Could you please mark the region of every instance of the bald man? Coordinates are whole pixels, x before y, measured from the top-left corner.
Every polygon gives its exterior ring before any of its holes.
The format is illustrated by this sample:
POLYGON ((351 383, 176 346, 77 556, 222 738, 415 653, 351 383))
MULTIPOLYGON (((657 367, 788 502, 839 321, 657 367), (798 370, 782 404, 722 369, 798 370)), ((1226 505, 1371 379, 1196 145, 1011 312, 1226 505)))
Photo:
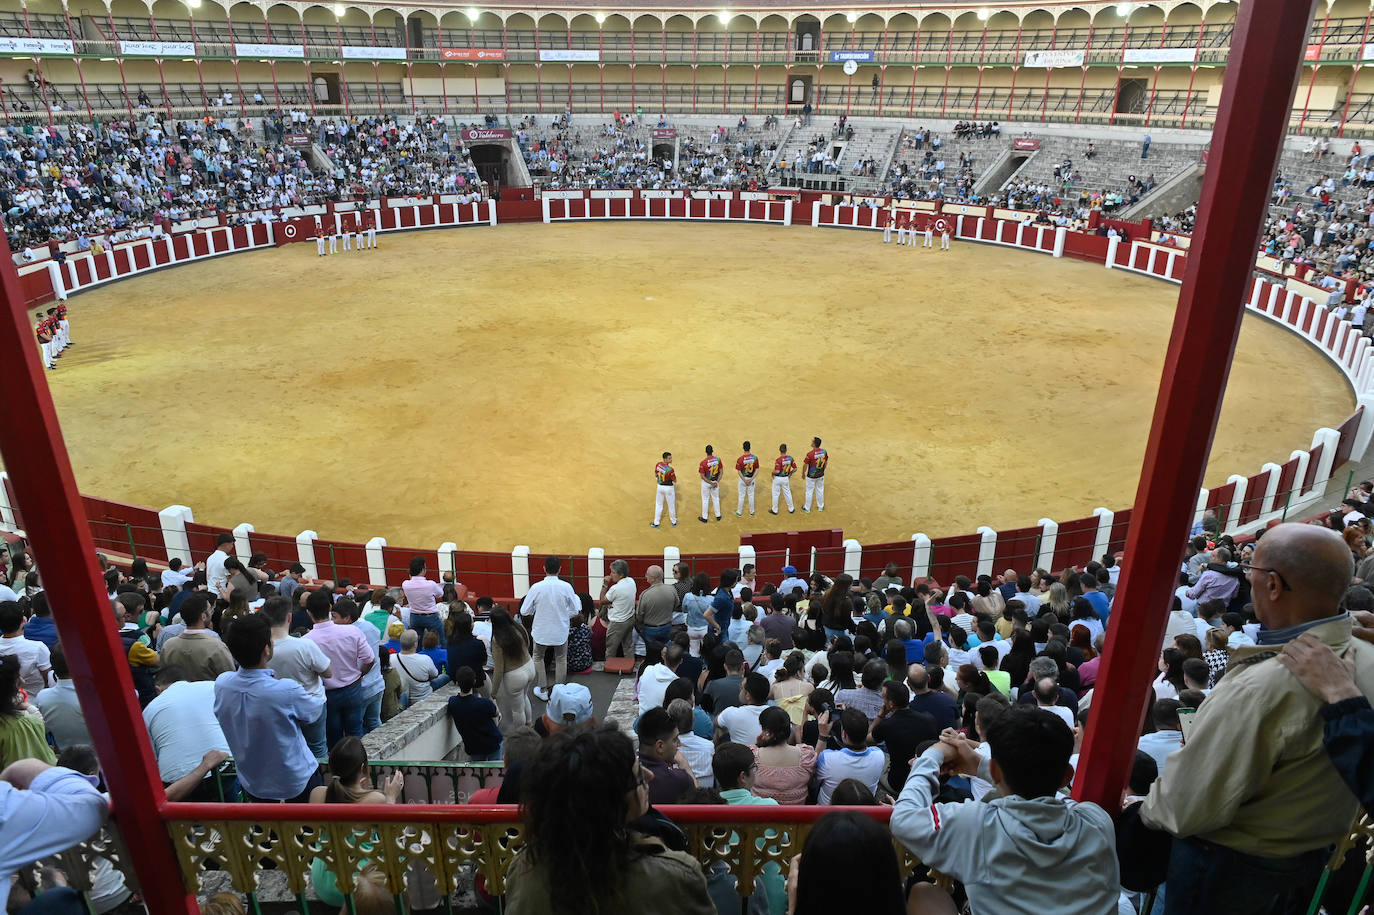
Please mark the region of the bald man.
POLYGON ((1278 659, 1285 645, 1309 633, 1350 664, 1355 681, 1365 695, 1374 694, 1374 646, 1352 637, 1352 619, 1340 604, 1354 572, 1351 554, 1339 535, 1323 527, 1288 522, 1270 529, 1260 540, 1252 561, 1244 566, 1260 628, 1256 645, 1235 648, 1227 671, 1197 713, 1188 740, 1153 787, 1139 812, 1144 824, 1174 834, 1168 877, 1165 915, 1224 912, 1240 915, 1305 911, 1333 845, 1345 835, 1360 805, 1331 763, 1323 746, 1322 703, 1278 659))

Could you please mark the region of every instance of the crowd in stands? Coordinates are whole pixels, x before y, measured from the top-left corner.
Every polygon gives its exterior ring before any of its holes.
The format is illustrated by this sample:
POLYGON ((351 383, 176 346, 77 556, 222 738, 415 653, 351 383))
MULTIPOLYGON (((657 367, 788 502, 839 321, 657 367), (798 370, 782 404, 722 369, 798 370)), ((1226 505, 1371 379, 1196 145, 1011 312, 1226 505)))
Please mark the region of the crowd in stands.
POLYGON ((84 238, 109 242, 161 230, 162 223, 222 215, 236 224, 254 212, 390 194, 478 193, 478 178, 469 155, 441 120, 425 117, 316 120, 276 112, 264 120, 261 134, 244 120, 162 120, 152 111, 138 121, 119 120, 59 127, 0 127, 0 210, 4 215, 10 250, 38 256, 50 242, 84 238), (287 124, 317 138, 333 167, 320 169, 310 162, 307 153, 283 142, 287 124))
MULTIPOLYGON (((703 867, 661 805, 892 805, 890 828, 845 812, 822 816, 789 868, 765 864, 749 902, 751 912, 829 912, 841 899, 883 912, 1129 912, 1161 881, 1159 912, 1271 912, 1304 911, 1320 872, 1359 808, 1372 809, 1374 645, 1374 483, 1363 483, 1322 523, 1281 525, 1239 544, 1205 514, 1186 546, 1162 645, 1116 647, 1159 654, 1158 670, 1128 789, 1116 811, 1068 801, 1111 627, 1121 556, 1052 574, 1042 569, 910 584, 894 564, 874 580, 783 570, 769 581, 748 565, 711 579, 682 563, 634 581, 624 560, 613 561, 597 595, 575 592, 552 556, 516 612, 472 595, 449 574, 436 581, 418 556, 401 587, 372 590, 307 578, 299 564, 274 572, 263 555, 241 563, 228 533, 205 562, 153 572, 143 560, 104 570, 113 616, 169 799, 213 799, 222 789, 214 775, 229 756, 242 800, 394 804, 402 792, 398 777, 372 783, 361 736, 451 682, 445 702, 468 759, 504 763, 504 781, 470 800, 520 804, 527 831, 506 885, 508 911, 739 912, 739 885, 722 861, 703 867), (639 713, 633 722, 597 722, 589 688, 572 680, 602 656, 630 661, 639 713), (903 884, 891 839, 955 882, 952 895, 916 875, 903 884)), ((89 733, 34 559, 21 549, 5 555, 0 609, 0 870, 7 873, 96 829, 104 813, 89 733), (69 827, 36 841, 32 816, 70 810, 69 827)), ((331 906, 345 901, 323 861, 311 869, 317 893, 331 906)), ((368 873, 351 889, 366 897, 368 873)))

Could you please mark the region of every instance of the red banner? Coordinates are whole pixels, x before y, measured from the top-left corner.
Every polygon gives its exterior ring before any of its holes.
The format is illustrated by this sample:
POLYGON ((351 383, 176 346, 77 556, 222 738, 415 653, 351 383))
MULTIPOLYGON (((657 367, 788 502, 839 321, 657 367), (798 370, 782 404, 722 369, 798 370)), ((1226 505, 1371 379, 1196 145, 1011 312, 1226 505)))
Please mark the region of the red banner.
POLYGON ((1318 60, 1320 58, 1321 50, 1321 45, 1309 45, 1305 47, 1304 59, 1308 61, 1318 60))
POLYGON ((1014 138, 1012 142, 1012 148, 1016 150, 1027 150, 1031 151, 1038 150, 1040 146, 1040 139, 1021 137, 1019 138, 1014 138))
POLYGON ((674 128, 656 128, 652 130, 652 139, 667 139, 676 138, 678 131, 674 128))
POLYGON ((507 128, 472 128, 461 131, 461 138, 464 142, 506 140, 513 138, 512 130, 507 128))
POLYGON ((308 133, 289 133, 284 135, 284 141, 286 145, 295 148, 311 147, 314 138, 308 133))
POLYGON ((441 48, 441 58, 445 60, 482 61, 504 61, 506 57, 505 49, 473 48, 441 48))

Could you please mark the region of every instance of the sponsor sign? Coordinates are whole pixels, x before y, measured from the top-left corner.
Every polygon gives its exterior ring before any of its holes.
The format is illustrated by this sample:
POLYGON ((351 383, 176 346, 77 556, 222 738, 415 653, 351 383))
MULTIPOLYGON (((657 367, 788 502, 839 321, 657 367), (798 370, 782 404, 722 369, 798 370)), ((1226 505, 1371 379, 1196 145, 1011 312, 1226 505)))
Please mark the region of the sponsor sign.
POLYGON ((939 217, 934 222, 934 230, 941 233, 949 233, 952 229, 952 225, 950 221, 943 217, 939 217))
POLYGON ((193 42, 137 41, 119 41, 120 53, 125 56, 176 57, 195 57, 195 46, 193 42))
POLYGON ((1197 48, 1132 48, 1125 50, 1122 58, 1124 63, 1190 63, 1196 60, 1197 48))
POLYGON ((733 199, 733 191, 719 190, 700 190, 691 192, 691 198, 696 199, 719 200, 729 200, 733 199))
POLYGON ((465 142, 493 141, 508 140, 512 138, 512 130, 507 128, 470 128, 461 131, 461 139, 465 142))
POLYGON ((674 128, 654 128, 651 133, 652 139, 672 139, 677 137, 677 130, 674 128))
POLYGON ((284 135, 283 139, 286 145, 295 148, 309 148, 313 143, 313 137, 308 133, 289 133, 284 135))
POLYGON ((341 51, 343 59, 382 60, 405 60, 407 56, 407 48, 384 47, 342 46, 341 51))
POLYGON ((1012 148, 1015 150, 1024 150, 1031 151, 1038 150, 1040 146, 1040 140, 1032 138, 1020 137, 1012 140, 1012 148))
POLYGON ((1312 61, 1319 59, 1321 51, 1321 45, 1309 45, 1305 47, 1304 60, 1312 61))
POLYGON ((681 199, 683 195, 681 191, 673 190, 643 190, 639 192, 640 199, 681 199))
POLYGON ((13 55, 70 55, 75 52, 72 40, 19 37, 7 37, 0 37, 0 54, 13 55))
POLYGON ((580 49, 540 49, 538 59, 542 62, 597 62, 599 58, 599 51, 595 49, 586 50, 580 49))
POLYGON ((634 197, 634 191, 630 189, 594 189, 589 192, 590 199, 629 199, 634 197))
POLYGON ((1042 51, 1028 51, 1025 56, 1024 65, 1028 67, 1051 68, 1083 66, 1086 53, 1082 50, 1044 50, 1042 51))
POLYGON ((569 190, 547 189, 542 192, 542 197, 552 199, 583 199, 585 196, 585 192, 581 190, 569 190))
POLYGON ((864 63, 874 62, 875 58, 875 52, 870 50, 828 51, 828 58, 829 62, 839 62, 852 61, 864 63))
POLYGON ((1363 46, 1361 58, 1363 60, 1374 60, 1374 43, 1370 43, 1363 46))
POLYGON ((304 59, 304 46, 300 45, 249 43, 236 43, 234 47, 236 56, 243 57, 304 59))
POLYGON ((442 60, 477 61, 502 61, 506 59, 506 53, 504 49, 475 48, 442 48, 440 54, 442 60))
POLYGON ((1033 218, 1033 214, 1026 212, 1000 208, 995 208, 992 212, 993 218, 1000 220, 1015 222, 1022 222, 1027 220, 1033 218))
POLYGON ((947 214, 958 215, 982 217, 986 216, 987 212, 987 208, 985 207, 967 204, 957 204, 945 203, 942 208, 943 212, 947 214))
POLYGON ((801 193, 800 189, 786 188, 769 188, 766 192, 770 198, 787 198, 800 199, 801 193))

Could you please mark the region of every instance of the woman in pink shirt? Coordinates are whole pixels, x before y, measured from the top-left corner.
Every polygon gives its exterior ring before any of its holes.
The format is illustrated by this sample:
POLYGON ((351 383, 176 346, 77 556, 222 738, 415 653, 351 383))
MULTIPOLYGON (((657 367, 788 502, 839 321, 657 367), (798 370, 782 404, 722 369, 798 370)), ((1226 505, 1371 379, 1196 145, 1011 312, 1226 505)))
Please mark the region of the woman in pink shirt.
POLYGON ((776 705, 764 710, 759 717, 760 732, 752 749, 757 763, 757 773, 753 791, 758 797, 773 798, 780 804, 802 805, 806 803, 809 785, 815 773, 817 755, 813 746, 789 744, 793 731, 793 723, 786 710, 776 705))

